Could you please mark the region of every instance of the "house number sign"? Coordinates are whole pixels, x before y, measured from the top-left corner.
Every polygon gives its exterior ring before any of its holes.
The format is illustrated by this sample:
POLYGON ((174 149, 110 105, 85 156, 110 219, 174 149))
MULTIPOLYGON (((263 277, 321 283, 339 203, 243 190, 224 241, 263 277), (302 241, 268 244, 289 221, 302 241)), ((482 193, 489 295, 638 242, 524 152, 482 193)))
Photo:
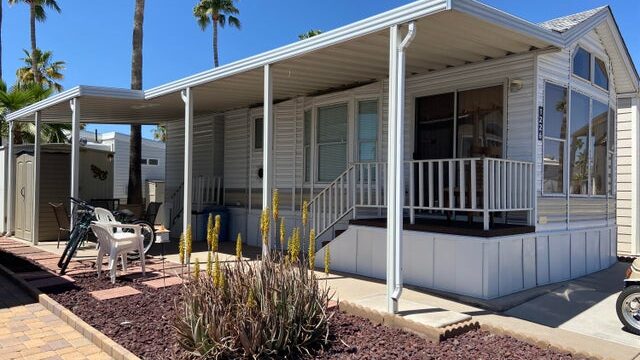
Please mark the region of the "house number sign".
POLYGON ((537 137, 539 141, 543 140, 543 118, 544 110, 543 106, 539 106, 538 108, 537 125, 537 137))

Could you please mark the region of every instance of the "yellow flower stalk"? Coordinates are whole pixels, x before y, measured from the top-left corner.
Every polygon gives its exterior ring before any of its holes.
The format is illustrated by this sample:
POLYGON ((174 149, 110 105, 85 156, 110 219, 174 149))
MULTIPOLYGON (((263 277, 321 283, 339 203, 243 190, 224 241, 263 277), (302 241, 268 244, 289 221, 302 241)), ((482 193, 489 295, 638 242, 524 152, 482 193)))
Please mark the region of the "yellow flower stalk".
POLYGON ((190 257, 192 253, 192 242, 193 244, 192 229, 190 223, 187 227, 187 230, 185 236, 185 255, 187 262, 190 262, 190 257))
POLYGON ((268 247, 268 239, 270 224, 269 208, 268 207, 264 209, 263 210, 261 215, 260 228, 262 236, 263 245, 268 247))
POLYGON ((184 237, 184 233, 183 232, 180 236, 179 241, 179 260, 181 265, 184 265, 185 255, 184 237))
POLYGON ((213 266, 211 252, 207 252, 207 258, 206 273, 207 277, 211 278, 213 273, 213 266))
POLYGON ((198 258, 196 258, 194 266, 194 274, 193 272, 194 281, 196 281, 197 282, 200 278, 200 263, 198 258))
POLYGON ((221 281, 221 272, 218 254, 216 252, 215 259, 214 267, 213 280, 214 286, 219 287, 219 285, 221 281))
POLYGON ((214 231, 213 218, 213 214, 210 213, 208 217, 207 230, 207 241, 209 249, 212 249, 214 231))
POLYGON ((325 275, 327 275, 329 274, 330 262, 330 248, 328 244, 327 246, 325 246, 324 268, 325 275))
POLYGON ((283 217, 280 222, 280 242, 281 250, 284 251, 285 239, 286 233, 285 222, 285 218, 283 217))
POLYGON ((242 238, 241 233, 238 233, 236 241, 236 257, 239 262, 242 258, 242 238))
POLYGON ((302 210, 302 222, 305 227, 307 226, 308 222, 308 217, 309 213, 308 210, 309 205, 307 200, 305 200, 303 201, 302 210))
POLYGON ((298 260, 299 259, 300 247, 300 232, 299 228, 295 228, 293 231, 291 239, 289 246, 289 252, 290 262, 293 263, 293 262, 298 260))
POLYGON ((253 288, 249 288, 249 290, 247 298, 247 307, 252 308, 253 308, 257 305, 256 302, 254 293, 253 288))
POLYGON ((273 191, 272 198, 272 206, 273 210, 272 214, 274 222, 276 225, 279 218, 279 193, 278 189, 274 189, 273 191))
POLYGON ((309 264, 309 268, 310 270, 314 270, 315 266, 315 230, 311 228, 309 236, 308 258, 309 264))

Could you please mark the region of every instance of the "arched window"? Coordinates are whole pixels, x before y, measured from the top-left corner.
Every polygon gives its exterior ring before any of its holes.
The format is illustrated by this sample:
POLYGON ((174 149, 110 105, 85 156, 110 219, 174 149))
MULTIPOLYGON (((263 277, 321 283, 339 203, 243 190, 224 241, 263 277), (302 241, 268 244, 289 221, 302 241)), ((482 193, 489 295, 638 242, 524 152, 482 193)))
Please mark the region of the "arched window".
POLYGON ((606 90, 609 90, 609 79, 606 65, 604 61, 594 56, 595 63, 594 61, 594 78, 593 80, 594 84, 606 90))

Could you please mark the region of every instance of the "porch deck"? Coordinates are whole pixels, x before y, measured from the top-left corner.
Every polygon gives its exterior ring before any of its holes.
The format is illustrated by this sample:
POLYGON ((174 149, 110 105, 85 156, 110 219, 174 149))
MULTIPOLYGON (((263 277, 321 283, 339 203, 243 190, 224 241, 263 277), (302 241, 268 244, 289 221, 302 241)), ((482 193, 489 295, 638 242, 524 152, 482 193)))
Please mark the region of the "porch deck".
MULTIPOLYGON (((404 218, 404 230, 438 233, 456 235, 482 237, 493 237, 515 235, 535 232, 535 227, 526 225, 510 224, 494 223, 489 230, 483 230, 483 223, 475 222, 469 223, 468 221, 435 219, 416 218, 414 224, 411 224, 408 217, 404 218)), ((382 228, 386 228, 386 218, 371 218, 367 219, 356 219, 348 221, 352 225, 356 225, 382 228)))

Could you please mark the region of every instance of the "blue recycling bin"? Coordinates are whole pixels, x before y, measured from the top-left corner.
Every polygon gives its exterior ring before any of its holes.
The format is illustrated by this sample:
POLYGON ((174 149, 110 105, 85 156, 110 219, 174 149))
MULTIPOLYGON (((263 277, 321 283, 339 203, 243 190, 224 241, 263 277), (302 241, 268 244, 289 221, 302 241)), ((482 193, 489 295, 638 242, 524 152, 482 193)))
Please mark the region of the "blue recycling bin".
POLYGON ((195 228, 195 237, 194 241, 207 241, 207 227, 209 214, 213 214, 214 219, 216 215, 220 215, 221 221, 221 226, 219 238, 219 241, 230 241, 228 234, 229 218, 229 212, 227 208, 223 206, 212 206, 206 208, 199 212, 194 212, 195 222, 194 226, 195 228))

